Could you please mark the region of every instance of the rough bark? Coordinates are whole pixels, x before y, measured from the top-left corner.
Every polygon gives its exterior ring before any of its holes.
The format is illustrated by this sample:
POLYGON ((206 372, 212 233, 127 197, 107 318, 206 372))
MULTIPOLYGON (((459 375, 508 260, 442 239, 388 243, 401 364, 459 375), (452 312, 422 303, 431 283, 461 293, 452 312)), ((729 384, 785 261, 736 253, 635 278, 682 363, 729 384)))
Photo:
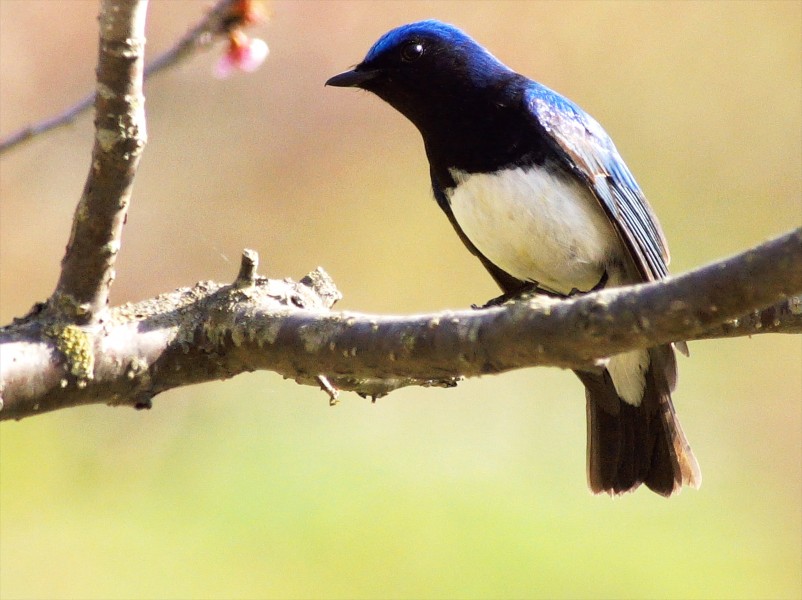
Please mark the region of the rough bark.
POLYGON ((802 285, 802 233, 802 228, 737 256, 664 281, 602 291, 564 301, 537 295, 497 307, 401 317, 356 314, 330 311, 341 295, 321 268, 296 283, 256 276, 256 253, 246 251, 238 277, 232 285, 205 282, 146 301, 114 308, 101 322, 82 326, 60 320, 46 311, 36 311, 0 331, 0 419, 20 418, 75 405, 99 403, 148 407, 157 393, 180 386, 220 379, 255 370, 270 370, 301 383, 321 387, 334 401, 338 390, 351 390, 374 398, 408 385, 454 386, 461 378, 502 372, 535 365, 590 370, 600 368, 612 353, 676 341, 773 332, 802 333, 802 285))

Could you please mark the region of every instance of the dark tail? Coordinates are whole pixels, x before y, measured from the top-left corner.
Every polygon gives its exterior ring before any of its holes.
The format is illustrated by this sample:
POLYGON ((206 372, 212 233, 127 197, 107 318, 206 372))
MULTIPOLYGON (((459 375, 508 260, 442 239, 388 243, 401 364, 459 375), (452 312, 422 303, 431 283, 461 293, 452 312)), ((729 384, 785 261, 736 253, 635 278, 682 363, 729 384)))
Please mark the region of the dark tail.
POLYGON ((588 437, 587 444, 587 468, 589 485, 593 493, 619 494, 634 490, 642 483, 655 492, 667 497, 677 492, 686 485, 698 488, 701 483, 701 473, 675 413, 670 394, 676 382, 676 365, 673 350, 669 345, 649 350, 650 364, 647 372, 643 399, 639 407, 632 406, 619 398, 609 373, 596 374, 577 372, 586 388, 588 437))

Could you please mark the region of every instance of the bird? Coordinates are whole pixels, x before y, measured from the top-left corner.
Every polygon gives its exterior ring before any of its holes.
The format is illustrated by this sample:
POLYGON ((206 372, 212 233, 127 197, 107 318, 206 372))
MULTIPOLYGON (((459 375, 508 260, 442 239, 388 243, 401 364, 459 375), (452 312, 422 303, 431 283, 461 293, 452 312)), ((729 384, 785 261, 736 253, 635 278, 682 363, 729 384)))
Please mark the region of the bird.
MULTIPOLYGON (((664 279, 668 274, 669 252, 665 236, 650 205, 604 128, 578 105, 549 88, 510 69, 461 29, 435 19, 401 25, 380 36, 358 65, 325 81, 327 86, 358 88, 376 95, 412 122, 422 136, 435 200, 468 250, 481 262, 508 299, 529 290, 565 298, 606 288, 664 279)), ((667 498, 687 486, 698 488, 702 481, 699 466, 680 425, 671 398, 678 377, 673 346, 631 350, 611 357, 602 372, 575 371, 585 388, 587 424, 587 479, 591 493, 615 496, 637 489, 641 484, 667 498)), ((676 346, 687 354, 683 341, 676 346)))

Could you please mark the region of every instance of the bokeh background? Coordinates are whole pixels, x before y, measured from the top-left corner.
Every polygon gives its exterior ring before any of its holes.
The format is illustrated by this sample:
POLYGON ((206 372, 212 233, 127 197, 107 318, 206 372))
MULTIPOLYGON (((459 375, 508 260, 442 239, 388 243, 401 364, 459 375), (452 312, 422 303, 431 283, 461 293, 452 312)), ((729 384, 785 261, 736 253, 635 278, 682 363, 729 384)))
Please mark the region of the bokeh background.
MULTIPOLYGON (((0 426, 0 595, 4 598, 799 598, 802 593, 802 346, 798 337, 760 337, 693 343, 691 359, 680 358, 681 384, 674 398, 704 473, 704 486, 666 501, 644 490, 621 498, 592 497, 586 489, 584 400, 581 385, 569 372, 541 368, 467 381, 454 390, 401 390, 373 405, 351 394, 331 409, 324 394, 263 372, 159 395, 150 412, 87 406, 0 426)), ((433 17, 459 24, 511 66, 576 100, 608 129, 659 215, 672 247, 673 272, 681 272, 756 244, 802 223, 802 3, 798 2, 385 2, 277 1, 268 4, 272 19, 257 32, 272 51, 261 71, 217 82, 210 74, 220 52, 201 55, 146 85, 149 137, 119 258, 113 303, 137 300, 203 279, 232 281, 244 246, 259 250, 265 276, 298 278, 321 264, 344 292, 343 309, 382 313, 409 313, 464 307, 497 294, 489 277, 461 245, 430 196, 426 162, 417 132, 403 118, 368 93, 322 87, 326 78, 358 62, 380 33, 404 22, 433 17)), ((71 126, 17 149, 0 159, 0 321, 7 322, 50 294, 88 166, 92 136, 90 114, 71 126)), ((0 0, 0 131, 5 134, 64 109, 92 88, 96 48, 96 1, 0 0)), ((200 16, 205 1, 152 0, 148 26, 148 54, 162 52, 200 16)))

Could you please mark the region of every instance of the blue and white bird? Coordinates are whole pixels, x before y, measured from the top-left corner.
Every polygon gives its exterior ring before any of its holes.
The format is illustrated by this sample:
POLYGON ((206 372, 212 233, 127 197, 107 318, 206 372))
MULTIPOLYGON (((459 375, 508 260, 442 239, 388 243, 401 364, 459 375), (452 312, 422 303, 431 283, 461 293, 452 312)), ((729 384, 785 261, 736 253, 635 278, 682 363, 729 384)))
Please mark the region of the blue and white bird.
MULTIPOLYGON (((420 130, 428 159, 434 196, 464 244, 479 259, 506 295, 513 295, 530 287, 561 296, 665 278, 669 256, 666 241, 654 213, 608 135, 595 120, 572 102, 544 86, 509 69, 461 30, 438 21, 428 20, 397 27, 380 38, 355 68, 327 80, 328 86, 361 88, 377 95, 408 118, 420 130)), ((641 483, 667 497, 686 485, 697 487, 701 481, 700 470, 678 422, 670 397, 676 382, 676 362, 671 345, 644 350, 636 350, 612 357, 604 373, 576 372, 586 389, 588 429, 588 482, 593 493, 618 494, 636 489, 641 483)))

